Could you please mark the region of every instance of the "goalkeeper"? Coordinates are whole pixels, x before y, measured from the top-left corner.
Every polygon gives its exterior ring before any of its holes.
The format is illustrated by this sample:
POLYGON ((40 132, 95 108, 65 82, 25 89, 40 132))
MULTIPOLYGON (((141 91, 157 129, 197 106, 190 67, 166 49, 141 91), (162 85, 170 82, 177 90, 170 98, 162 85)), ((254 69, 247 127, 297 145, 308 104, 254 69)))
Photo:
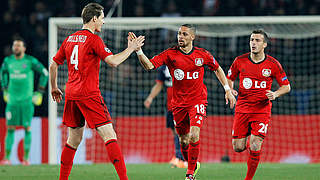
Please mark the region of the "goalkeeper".
POLYGON ((5 58, 1 67, 0 73, 1 85, 3 92, 4 101, 7 103, 5 111, 5 115, 7 122, 7 135, 5 141, 5 158, 0 163, 4 165, 7 164, 11 164, 10 159, 10 155, 14 139, 14 131, 17 126, 23 126, 25 131, 24 146, 24 157, 22 163, 24 165, 30 165, 28 160, 31 142, 31 134, 30 127, 32 118, 34 114, 34 105, 38 106, 42 104, 42 99, 48 79, 48 71, 35 57, 25 54, 26 48, 25 43, 23 39, 14 39, 12 47, 13 54, 5 58), (34 92, 34 72, 40 73, 40 77, 38 86, 38 90, 34 92))

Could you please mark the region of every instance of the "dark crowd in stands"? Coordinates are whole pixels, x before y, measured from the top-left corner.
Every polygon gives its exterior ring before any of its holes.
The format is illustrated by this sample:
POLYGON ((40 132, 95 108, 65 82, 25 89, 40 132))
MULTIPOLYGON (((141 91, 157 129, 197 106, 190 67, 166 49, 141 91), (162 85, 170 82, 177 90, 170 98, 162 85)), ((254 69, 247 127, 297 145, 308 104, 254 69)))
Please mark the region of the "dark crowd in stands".
MULTIPOLYGON (((0 12, 2 17, 0 22, 2 29, 2 37, 0 43, 0 63, 2 64, 4 57, 11 54, 11 50, 12 40, 16 37, 21 37, 26 40, 27 49, 27 53, 36 57, 48 68, 48 17, 76 17, 80 16, 82 8, 90 2, 97 2, 105 7, 105 14, 108 12, 114 1, 112 0, 97 0, 95 1, 85 0, 8 0, 1 2, 0 12)), ((230 0, 123 0, 122 17, 161 17, 196 16, 244 16, 297 15, 320 15, 320 0, 230 0)), ((118 15, 116 10, 113 16, 118 15)))

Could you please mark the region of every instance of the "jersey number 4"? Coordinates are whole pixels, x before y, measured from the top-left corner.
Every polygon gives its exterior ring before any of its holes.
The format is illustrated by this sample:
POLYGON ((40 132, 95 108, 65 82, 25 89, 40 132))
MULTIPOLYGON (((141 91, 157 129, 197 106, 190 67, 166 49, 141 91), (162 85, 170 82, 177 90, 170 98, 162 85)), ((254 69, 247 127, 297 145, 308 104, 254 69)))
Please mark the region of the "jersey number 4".
POLYGON ((76 65, 74 66, 75 70, 78 70, 78 46, 80 45, 75 45, 72 52, 70 59, 70 63, 76 65))

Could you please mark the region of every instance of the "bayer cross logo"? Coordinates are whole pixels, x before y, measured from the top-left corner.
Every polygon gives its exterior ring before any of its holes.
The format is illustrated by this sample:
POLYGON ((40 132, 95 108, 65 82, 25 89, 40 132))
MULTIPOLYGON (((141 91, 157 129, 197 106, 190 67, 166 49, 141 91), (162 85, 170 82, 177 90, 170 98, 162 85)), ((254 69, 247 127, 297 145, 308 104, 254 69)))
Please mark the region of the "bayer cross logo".
POLYGON ((269 69, 263 69, 262 71, 262 75, 265 77, 269 77, 271 74, 271 70, 269 69))
POLYGON ((196 58, 195 61, 195 65, 198 66, 202 66, 204 61, 203 58, 196 58))
POLYGON ((174 72, 174 77, 178 80, 182 80, 184 77, 184 71, 180 69, 175 69, 174 72))
POLYGON ((104 48, 107 53, 111 53, 111 51, 106 47, 104 48))

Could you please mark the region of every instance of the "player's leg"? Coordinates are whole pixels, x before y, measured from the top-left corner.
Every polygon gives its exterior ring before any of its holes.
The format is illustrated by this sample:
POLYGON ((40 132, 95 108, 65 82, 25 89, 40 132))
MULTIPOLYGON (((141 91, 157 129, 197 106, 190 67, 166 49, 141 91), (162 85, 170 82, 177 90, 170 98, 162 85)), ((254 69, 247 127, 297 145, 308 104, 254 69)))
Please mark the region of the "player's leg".
POLYGON ((271 114, 252 114, 250 115, 251 127, 252 128, 251 133, 250 141, 249 156, 247 162, 247 168, 248 166, 247 174, 245 180, 251 180, 253 177, 255 173, 259 163, 261 155, 261 148, 262 144, 267 132, 267 129, 271 114))
POLYGON ((79 101, 78 105, 86 120, 90 128, 96 128, 99 134, 104 141, 109 158, 114 166, 120 179, 121 180, 128 180, 126 167, 125 165, 123 156, 120 148, 117 142, 117 137, 112 125, 111 118, 106 106, 102 98, 103 97, 95 97, 91 98, 85 100, 79 101))
POLYGON ((188 157, 189 141, 190 123, 188 115, 188 113, 185 108, 174 108, 173 111, 173 116, 175 128, 177 133, 179 137, 181 152, 184 159, 184 160, 188 161, 188 157))
POLYGON ((232 139, 232 143, 234 151, 237 152, 242 152, 247 149, 247 137, 243 138, 237 139, 232 139))
POLYGON ((30 149, 31 143, 31 123, 34 113, 34 106, 31 102, 22 106, 23 110, 21 110, 22 124, 24 128, 25 132, 24 143, 24 158, 22 164, 25 165, 29 165, 29 160, 28 162, 30 149))
POLYGON ((0 163, 2 164, 11 164, 10 159, 12 148, 14 141, 14 134, 16 126, 19 125, 19 108, 14 106, 14 105, 7 104, 5 111, 5 113, 7 124, 7 135, 5 141, 5 150, 6 154, 4 159, 5 160, 0 163))
POLYGON ((69 135, 67 141, 67 142, 64 147, 61 154, 61 159, 60 176, 59 180, 68 180, 73 164, 73 162, 74 156, 79 145, 82 139, 83 135, 84 127, 76 127, 74 128, 68 127, 69 135))
POLYGON ((179 137, 176 131, 174 126, 173 115, 172 111, 167 111, 166 122, 166 127, 170 129, 173 135, 175 150, 175 156, 171 159, 170 164, 173 166, 171 167, 185 168, 188 166, 184 163, 184 159, 181 152, 180 148, 180 144, 179 137))
POLYGON ((234 118, 232 133, 232 140, 233 150, 236 152, 242 152, 247 149, 248 145, 247 142, 247 138, 250 134, 250 129, 251 131, 249 124, 248 114, 241 113, 237 113, 236 111, 234 118))
POLYGON ((85 121, 83 116, 75 101, 70 100, 66 100, 65 103, 64 111, 63 116, 63 124, 67 126, 68 127, 69 135, 66 143, 62 151, 61 155, 60 176, 59 180, 68 180, 68 178, 72 168, 74 156, 76 152, 77 148, 80 143, 82 139, 84 129, 85 121))
POLYGON ((245 180, 251 180, 253 177, 255 173, 259 163, 261 155, 261 148, 263 140, 264 139, 258 136, 252 135, 251 134, 250 141, 249 156, 247 162, 247 174, 245 180))
POLYGON ((204 103, 199 103, 192 107, 188 108, 188 112, 190 121, 190 133, 189 137, 190 137, 189 141, 188 160, 188 169, 186 175, 191 174, 195 177, 200 167, 200 163, 198 163, 198 158, 200 150, 200 130, 204 121, 206 120, 206 104, 204 103))
POLYGON ((105 144, 108 155, 111 162, 114 166, 120 179, 121 180, 128 180, 126 167, 122 153, 120 147, 117 142, 117 139, 116 134, 111 123, 104 125, 96 128, 99 134, 103 140, 105 144))

